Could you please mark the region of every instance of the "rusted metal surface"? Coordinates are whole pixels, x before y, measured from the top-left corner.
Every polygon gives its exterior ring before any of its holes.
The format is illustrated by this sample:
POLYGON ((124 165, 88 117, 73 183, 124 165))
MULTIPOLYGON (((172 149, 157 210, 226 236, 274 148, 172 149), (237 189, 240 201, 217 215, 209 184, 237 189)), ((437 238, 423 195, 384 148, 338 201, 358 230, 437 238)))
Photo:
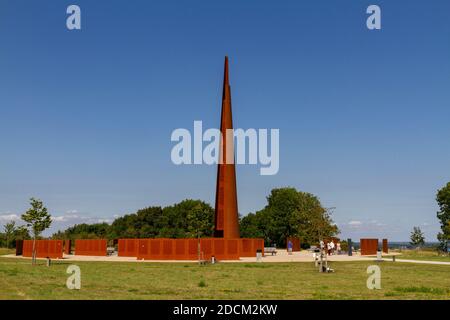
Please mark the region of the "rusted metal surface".
POLYGON ((384 249, 382 249, 384 253, 388 253, 388 239, 383 239, 382 242, 382 248, 384 249))
MULTIPOLYGON (((63 259, 63 240, 36 240, 36 258, 42 258, 63 259)), ((23 240, 23 250, 22 255, 25 257, 32 257, 33 245, 33 240, 23 240)))
POLYGON ((233 139, 227 139, 226 130, 233 129, 231 99, 231 91, 229 83, 228 61, 228 57, 225 57, 222 104, 221 121, 220 129, 222 136, 220 143, 219 154, 219 159, 223 159, 218 165, 216 190, 215 213, 215 222, 214 237, 230 239, 236 239, 240 237, 239 229, 238 214, 237 192, 236 187, 236 175, 234 159, 234 143, 233 139))
POLYGON ((138 251, 138 239, 119 239, 118 242, 118 256, 121 257, 137 257, 138 251))
POLYGON ((255 257, 256 255, 256 251, 261 249, 263 257, 264 255, 264 241, 263 239, 251 238, 241 238, 240 241, 240 246, 239 253, 240 257, 255 257))
POLYGON ((360 239, 360 245, 361 255, 373 255, 377 254, 378 248, 378 239, 360 239))
POLYGON ((75 254, 77 255, 92 256, 106 256, 107 254, 107 240, 103 239, 84 240, 78 239, 76 240, 75 241, 75 254))
POLYGON ((71 243, 72 243, 70 239, 66 239, 65 241, 64 239, 64 254, 70 254, 71 252, 71 243))
POLYGON ((16 256, 19 256, 23 254, 23 240, 16 240, 16 256))
POLYGON ((288 247, 288 244, 290 240, 292 244, 292 251, 295 252, 301 251, 300 240, 300 238, 294 237, 288 237, 286 240, 286 247, 288 247))
MULTIPOLYGON (((194 260, 198 259, 198 243, 197 239, 172 239, 159 238, 155 239, 133 239, 137 242, 136 251, 136 255, 138 259, 151 260, 194 260)), ((121 250, 119 246, 119 252, 121 250)))
POLYGON ((159 238, 155 239, 123 239, 119 240, 119 255, 124 256, 128 253, 128 256, 135 256, 140 260, 196 260, 200 258, 202 260, 209 260, 214 256, 216 260, 237 260, 241 257, 255 257, 258 249, 264 252, 264 241, 261 239, 228 239, 220 238, 182 239, 168 239, 159 238), (137 245, 136 251, 126 251, 125 244, 132 240, 136 241, 137 245))

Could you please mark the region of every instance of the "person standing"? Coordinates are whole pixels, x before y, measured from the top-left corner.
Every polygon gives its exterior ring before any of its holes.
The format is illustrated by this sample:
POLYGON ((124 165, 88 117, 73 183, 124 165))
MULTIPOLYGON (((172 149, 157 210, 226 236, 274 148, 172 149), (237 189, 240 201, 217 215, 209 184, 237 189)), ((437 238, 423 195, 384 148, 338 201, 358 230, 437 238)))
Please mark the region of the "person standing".
POLYGON ((290 239, 288 242, 288 254, 291 255, 292 255, 293 245, 292 241, 290 239))

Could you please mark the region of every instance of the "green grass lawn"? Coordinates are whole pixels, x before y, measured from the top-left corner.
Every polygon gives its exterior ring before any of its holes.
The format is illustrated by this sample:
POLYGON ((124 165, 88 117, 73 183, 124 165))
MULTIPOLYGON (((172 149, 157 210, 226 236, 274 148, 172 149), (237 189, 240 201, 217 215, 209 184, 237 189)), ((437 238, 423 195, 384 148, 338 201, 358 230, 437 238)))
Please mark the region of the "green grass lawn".
POLYGON ((12 249, 0 248, 0 256, 5 255, 11 254, 15 253, 15 249, 12 249))
POLYGON ((50 267, 46 267, 44 261, 39 261, 39 265, 32 267, 30 260, 0 258, 0 299, 229 299, 450 299, 450 266, 405 264, 388 262, 379 263, 382 273, 382 290, 369 290, 366 286, 367 276, 366 268, 375 262, 335 262, 330 265, 337 272, 330 274, 319 274, 312 263, 224 263, 202 266, 192 263, 122 263, 100 262, 76 262, 81 269, 82 290, 70 290, 66 288, 68 262, 56 262, 50 267))
MULTIPOLYGON (((401 255, 397 256, 398 259, 421 260, 436 261, 439 261, 450 262, 450 256, 448 255, 444 255, 440 254, 435 250, 405 250, 401 251, 401 255)), ((387 257, 390 255, 383 255, 383 257, 387 257)))

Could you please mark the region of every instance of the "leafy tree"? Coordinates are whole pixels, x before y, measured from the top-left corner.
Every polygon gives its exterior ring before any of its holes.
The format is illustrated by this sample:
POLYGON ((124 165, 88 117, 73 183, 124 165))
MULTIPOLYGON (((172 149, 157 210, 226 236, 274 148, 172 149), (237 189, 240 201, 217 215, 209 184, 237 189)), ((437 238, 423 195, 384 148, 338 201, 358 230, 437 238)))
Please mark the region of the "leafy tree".
POLYGON ((159 237, 176 238, 199 237, 208 236, 212 236, 214 225, 214 209, 208 204, 199 200, 192 200, 188 199, 178 203, 164 208, 158 207, 150 207, 139 210, 135 213, 126 215, 115 219, 111 225, 105 224, 80 224, 69 228, 64 231, 59 231, 51 236, 55 239, 100 238, 116 239, 119 238, 155 238, 159 237))
POLYGON ((159 237, 179 238, 196 237, 198 236, 191 231, 197 229, 201 231, 201 236, 212 236, 214 227, 214 209, 208 204, 199 200, 186 199, 186 200, 172 206, 166 207, 163 210, 164 222, 164 226, 161 231, 159 237))
POLYGON ((28 228, 30 228, 33 237, 32 260, 32 265, 36 264, 36 240, 39 235, 46 229, 50 227, 52 221, 49 213, 46 207, 44 207, 43 202, 35 198, 31 198, 30 201, 31 208, 26 211, 21 217, 26 223, 28 228))
POLYGON ((199 238, 205 236, 212 236, 214 226, 212 222, 213 214, 212 208, 208 208, 208 206, 203 203, 197 203, 194 207, 187 212, 187 228, 189 237, 197 237, 199 238))
POLYGON ((10 221, 4 225, 4 229, 6 242, 6 248, 9 248, 11 239, 13 237, 16 230, 15 221, 10 221))
POLYGON ((421 227, 413 227, 413 231, 411 233, 410 238, 411 242, 410 240, 411 245, 412 245, 418 248, 421 246, 423 246, 425 243, 425 238, 423 233, 420 228, 421 227))
POLYGON ((265 235, 263 231, 264 230, 261 217, 253 213, 250 213, 243 217, 240 217, 240 236, 243 238, 265 238, 265 235))
POLYGON ((65 230, 64 232, 60 231, 52 235, 52 239, 68 239, 72 240, 79 239, 95 239, 106 238, 109 231, 110 226, 106 223, 102 223, 88 224, 82 223, 84 224, 78 224, 65 230))
POLYGON ((285 245, 287 236, 301 237, 303 244, 310 244, 317 243, 320 238, 335 236, 339 231, 337 227, 333 222, 331 218, 331 213, 323 207, 317 197, 309 193, 298 191, 294 188, 280 188, 278 189, 273 189, 267 199, 268 203, 265 208, 259 211, 254 215, 250 215, 241 219, 242 235, 263 235, 266 243, 276 242, 279 245, 285 245))
POLYGON ((447 241, 450 240, 450 181, 446 186, 439 190, 438 191, 436 199, 438 203, 440 209, 437 214, 437 218, 439 219, 441 226, 441 231, 437 237, 440 242, 441 249, 445 250, 447 246, 447 241))
POLYGON ((31 237, 29 231, 26 226, 20 226, 16 228, 14 234, 14 239, 17 240, 27 240, 31 239, 31 237))
POLYGON ((153 238, 157 236, 164 224, 164 219, 161 207, 149 207, 137 211, 135 214, 129 214, 115 219, 109 229, 108 236, 110 239, 121 238, 153 238))
POLYGON ((203 236, 209 236, 213 231, 214 224, 213 226, 211 219, 212 215, 212 211, 203 203, 199 202, 191 209, 187 213, 187 228, 189 237, 197 237, 197 243, 198 259, 200 262, 200 238, 203 236))

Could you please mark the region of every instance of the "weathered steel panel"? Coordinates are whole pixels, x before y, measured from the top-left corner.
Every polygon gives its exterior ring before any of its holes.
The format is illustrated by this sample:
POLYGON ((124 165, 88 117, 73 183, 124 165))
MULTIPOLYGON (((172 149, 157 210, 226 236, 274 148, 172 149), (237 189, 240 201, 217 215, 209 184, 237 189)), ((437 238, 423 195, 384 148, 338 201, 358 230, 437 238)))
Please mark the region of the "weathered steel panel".
POLYGON ((360 247, 361 255, 373 255, 377 254, 378 248, 378 239, 360 239, 360 247))
POLYGON ((382 242, 382 248, 384 249, 382 249, 384 253, 388 253, 388 239, 383 239, 382 242))
MULTIPOLYGON (((42 258, 63 259, 63 240, 36 240, 36 258, 42 258)), ((33 245, 33 240, 24 240, 23 245, 23 250, 22 255, 25 257, 32 257, 33 245)))
POLYGON ((295 252, 301 251, 300 240, 300 238, 294 237, 288 237, 286 240, 286 247, 288 247, 288 244, 290 240, 292 244, 292 251, 295 252))
POLYGON ((94 256, 106 256, 107 254, 107 240, 103 239, 92 239, 86 240, 78 239, 76 240, 75 241, 75 254, 77 255, 94 256))

